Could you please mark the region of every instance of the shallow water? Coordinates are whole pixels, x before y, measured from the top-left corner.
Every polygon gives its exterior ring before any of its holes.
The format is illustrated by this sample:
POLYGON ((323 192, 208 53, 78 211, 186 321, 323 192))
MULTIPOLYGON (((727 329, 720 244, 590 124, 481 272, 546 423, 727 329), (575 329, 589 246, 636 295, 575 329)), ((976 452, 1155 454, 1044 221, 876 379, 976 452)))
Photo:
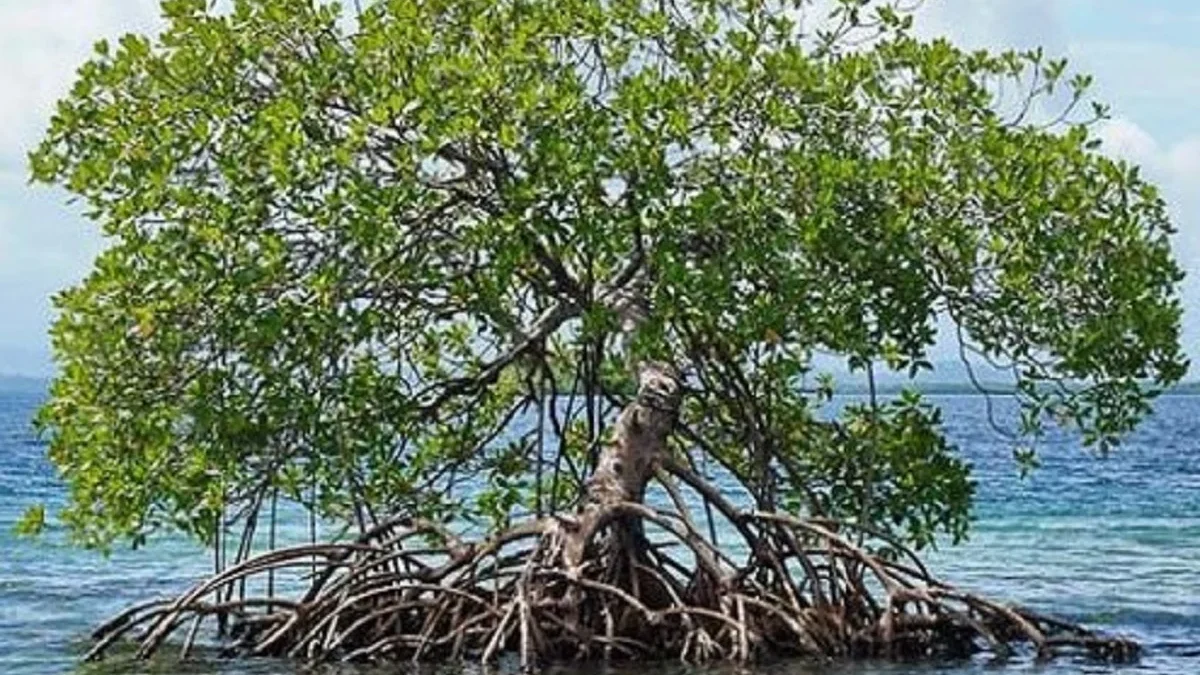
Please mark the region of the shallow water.
MULTIPOLYGON (((1094 458, 1067 435, 1052 436, 1040 445, 1044 466, 1027 479, 1018 479, 1008 445, 987 425, 983 398, 933 397, 943 409, 947 432, 974 466, 979 486, 978 519, 970 542, 931 555, 931 564, 941 576, 966 588, 1017 601, 1107 629, 1131 634, 1142 640, 1147 652, 1138 663, 1120 666, 1063 660, 1047 664, 1011 664, 999 671, 987 661, 914 665, 861 663, 832 666, 786 663, 755 666, 751 671, 773 675, 1033 672, 1043 675, 1066 673, 1161 673, 1187 675, 1200 672, 1200 452, 1200 397, 1168 397, 1157 402, 1155 415, 1109 459, 1094 458)), ((61 502, 63 492, 28 425, 41 396, 38 392, 0 392, 0 674, 75 672, 220 673, 243 675, 364 672, 333 668, 309 669, 290 663, 205 661, 184 664, 165 659, 149 664, 131 664, 120 658, 86 666, 76 664, 90 628, 124 606, 148 597, 180 591, 209 570, 208 555, 185 543, 161 540, 143 551, 118 551, 108 558, 66 546, 55 529, 36 541, 14 539, 10 529, 25 507, 34 501, 61 502)), ((572 668, 563 675, 696 674, 696 670, 657 665, 646 669, 572 668)), ((736 668, 711 668, 704 674, 746 673, 736 668)))

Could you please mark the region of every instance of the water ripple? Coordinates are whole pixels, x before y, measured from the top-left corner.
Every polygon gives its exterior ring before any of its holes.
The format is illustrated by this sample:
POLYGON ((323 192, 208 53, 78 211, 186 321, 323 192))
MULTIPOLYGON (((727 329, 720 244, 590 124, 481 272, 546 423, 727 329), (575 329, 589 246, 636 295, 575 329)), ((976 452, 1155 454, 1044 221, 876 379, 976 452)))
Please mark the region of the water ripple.
MULTIPOLYGON (((947 433, 974 467, 979 486, 978 519, 970 542, 933 553, 929 563, 944 577, 965 586, 1098 627, 1132 634, 1146 644, 1146 655, 1137 665, 1115 666, 1078 661, 1015 665, 1003 672, 1070 673, 1158 673, 1190 675, 1200 670, 1200 456, 1194 451, 1200 434, 1200 398, 1169 397, 1158 400, 1156 414, 1112 456, 1098 460, 1064 434, 1051 434, 1040 447, 1044 467, 1027 480, 1019 479, 1008 448, 988 427, 981 398, 945 397, 935 400, 944 408, 947 433)), ((183 542, 163 541, 137 552, 119 551, 107 559, 69 547, 55 528, 39 541, 14 540, 10 526, 29 503, 44 500, 60 504, 63 493, 28 423, 39 400, 37 394, 0 394, 0 673, 24 674, 74 671, 90 627, 131 602, 182 590, 208 569, 206 554, 183 542)), ((220 662, 136 664, 120 657, 99 666, 79 669, 80 674, 160 672, 217 672, 232 675, 296 674, 296 666, 277 662, 220 662)), ((822 667, 791 663, 761 666, 760 673, 804 674, 996 673, 985 660, 937 664, 862 664, 822 667)), ((670 666, 665 672, 694 675, 697 671, 670 666)), ((734 674, 735 669, 713 668, 709 675, 734 674)), ((588 674, 591 668, 574 668, 570 675, 588 674)), ((603 675, 616 675, 621 670, 610 668, 603 675)))

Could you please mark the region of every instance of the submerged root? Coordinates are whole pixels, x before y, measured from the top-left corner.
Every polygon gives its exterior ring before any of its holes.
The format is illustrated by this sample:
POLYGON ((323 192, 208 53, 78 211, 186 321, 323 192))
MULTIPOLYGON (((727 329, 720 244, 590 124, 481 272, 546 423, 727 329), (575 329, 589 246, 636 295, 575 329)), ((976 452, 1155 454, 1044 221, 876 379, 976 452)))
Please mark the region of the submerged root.
MULTIPOLYGON (((371 661, 475 659, 490 663, 503 654, 515 655, 525 670, 550 662, 585 659, 678 659, 690 663, 782 657, 849 658, 955 658, 986 650, 1001 658, 1019 652, 1045 659, 1070 650, 1109 660, 1128 660, 1137 656, 1138 644, 1124 638, 1103 636, 1075 625, 959 590, 933 578, 913 553, 893 542, 853 543, 861 534, 840 523, 771 513, 735 511, 728 503, 717 503, 742 538, 742 561, 704 537, 685 509, 657 510, 638 503, 617 503, 580 515, 537 519, 483 541, 462 542, 436 524, 401 518, 381 524, 352 543, 301 546, 274 551, 242 562, 172 600, 138 605, 97 629, 89 659, 99 658, 115 641, 131 636, 138 642, 138 657, 148 657, 179 635, 186 658, 206 622, 221 618, 232 626, 223 646, 229 655, 277 656, 317 661, 371 661), (316 566, 307 591, 295 598, 253 597, 220 601, 223 589, 275 571, 316 566)), ((678 467, 673 472, 703 495, 705 484, 678 467)), ((665 482, 678 507, 683 505, 676 488, 665 482)))

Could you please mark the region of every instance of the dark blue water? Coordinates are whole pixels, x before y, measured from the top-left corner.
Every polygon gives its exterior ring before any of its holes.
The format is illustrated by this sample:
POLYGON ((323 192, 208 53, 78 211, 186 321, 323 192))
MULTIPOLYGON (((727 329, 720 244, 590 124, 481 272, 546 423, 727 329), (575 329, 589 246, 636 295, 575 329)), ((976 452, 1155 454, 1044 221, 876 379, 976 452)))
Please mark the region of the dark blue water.
MULTIPOLYGON (((1044 675, 1068 672, 1200 674, 1200 443, 1200 397, 1172 397, 1159 400, 1154 416, 1107 460, 1091 456, 1069 435, 1055 435, 1040 445, 1044 466, 1028 479, 1019 480, 1008 444, 987 425, 983 399, 976 397, 934 397, 944 410, 947 432, 974 466, 979 485, 978 518, 970 543, 932 555, 933 566, 944 578, 967 588, 1016 601, 1139 638, 1148 650, 1139 663, 1121 666, 1069 661, 1008 665, 1002 672, 983 662, 932 665, 854 664, 822 668, 800 664, 778 664, 755 669, 762 674, 1035 672, 1044 675)), ((140 552, 118 551, 109 558, 67 547, 58 529, 35 541, 14 539, 10 529, 25 507, 34 502, 61 503, 62 490, 28 426, 40 398, 39 392, 0 392, 0 673, 218 672, 234 674, 298 673, 300 667, 284 663, 208 662, 186 665, 167 661, 145 666, 118 661, 80 668, 76 663, 89 629, 124 606, 147 597, 181 590, 209 570, 208 555, 185 543, 163 540, 140 552)), ((658 666, 638 672, 662 672, 658 666)))

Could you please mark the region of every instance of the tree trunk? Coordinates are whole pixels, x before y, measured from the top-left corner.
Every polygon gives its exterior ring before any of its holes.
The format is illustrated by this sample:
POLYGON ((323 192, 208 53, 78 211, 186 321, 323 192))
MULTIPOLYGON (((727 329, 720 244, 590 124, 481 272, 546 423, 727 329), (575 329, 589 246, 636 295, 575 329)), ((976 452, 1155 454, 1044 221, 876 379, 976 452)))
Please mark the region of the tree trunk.
POLYGON ((638 366, 638 391, 635 399, 620 414, 613 428, 611 440, 603 447, 595 472, 586 485, 585 499, 577 520, 566 537, 565 561, 569 567, 577 567, 584 559, 586 549, 599 528, 609 524, 613 525, 621 541, 628 544, 641 538, 641 521, 637 519, 614 519, 611 514, 613 507, 626 502, 641 503, 644 498, 646 487, 666 456, 668 438, 678 417, 681 394, 679 377, 674 367, 664 363, 648 362, 638 366))
POLYGON ((636 399, 621 412, 613 428, 613 437, 601 453, 596 471, 587 484, 587 501, 589 505, 610 505, 621 502, 641 502, 647 485, 665 455, 667 438, 672 430, 678 416, 680 400, 680 382, 674 368, 664 363, 644 363, 639 366, 638 375, 639 388, 636 399))

